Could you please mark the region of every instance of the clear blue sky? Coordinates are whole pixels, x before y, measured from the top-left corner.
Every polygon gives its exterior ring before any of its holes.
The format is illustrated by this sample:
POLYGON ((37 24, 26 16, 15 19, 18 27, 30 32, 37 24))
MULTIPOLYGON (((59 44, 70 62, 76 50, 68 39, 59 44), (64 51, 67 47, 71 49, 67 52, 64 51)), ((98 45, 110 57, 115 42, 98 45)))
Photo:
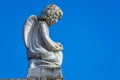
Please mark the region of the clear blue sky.
POLYGON ((35 14, 33 15, 38 15, 45 6, 51 3, 57 4, 63 10, 64 14, 63 18, 56 24, 51 27, 50 28, 50 34, 54 41, 60 41, 64 46, 64 52, 63 50, 64 58, 62 67, 64 79, 67 80, 120 80, 120 1, 118 0, 1 0, 0 3, 0 57, 0 77, 3 78, 11 78, 26 77, 27 71, 28 63, 26 55, 26 50, 23 42, 22 33, 23 26, 25 21, 30 15, 35 14))

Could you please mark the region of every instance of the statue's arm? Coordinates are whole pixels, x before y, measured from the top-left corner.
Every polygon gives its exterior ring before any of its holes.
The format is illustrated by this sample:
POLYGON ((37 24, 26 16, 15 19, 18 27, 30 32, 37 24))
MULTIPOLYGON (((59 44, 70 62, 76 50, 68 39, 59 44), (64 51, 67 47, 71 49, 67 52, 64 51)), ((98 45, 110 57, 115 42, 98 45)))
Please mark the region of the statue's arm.
POLYGON ((23 35, 24 43, 27 48, 29 47, 29 38, 28 40, 30 33, 30 32, 32 28, 37 20, 37 17, 35 15, 31 15, 26 21, 24 25, 23 31, 23 35))
POLYGON ((42 33, 42 38, 47 46, 47 48, 51 51, 61 51, 62 49, 62 45, 59 44, 54 42, 51 38, 50 38, 47 24, 43 21, 39 23, 39 27, 42 27, 40 29, 42 33))

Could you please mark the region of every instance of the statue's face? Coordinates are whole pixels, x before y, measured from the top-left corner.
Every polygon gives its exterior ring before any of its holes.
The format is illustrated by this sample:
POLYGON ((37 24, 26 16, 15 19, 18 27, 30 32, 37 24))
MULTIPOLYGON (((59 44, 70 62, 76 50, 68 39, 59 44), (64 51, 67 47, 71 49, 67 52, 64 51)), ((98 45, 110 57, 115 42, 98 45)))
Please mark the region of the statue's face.
POLYGON ((48 24, 48 26, 55 24, 62 16, 63 14, 62 10, 57 6, 52 4, 50 5, 48 5, 42 12, 38 18, 39 20, 44 21, 48 24))

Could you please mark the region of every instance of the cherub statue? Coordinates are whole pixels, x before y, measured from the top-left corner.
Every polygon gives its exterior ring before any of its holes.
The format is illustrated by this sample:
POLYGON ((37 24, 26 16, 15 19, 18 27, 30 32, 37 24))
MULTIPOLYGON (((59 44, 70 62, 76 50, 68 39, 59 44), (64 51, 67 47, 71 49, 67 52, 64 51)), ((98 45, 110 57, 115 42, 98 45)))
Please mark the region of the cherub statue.
POLYGON ((55 42, 50 38, 49 33, 49 29, 48 31, 49 26, 50 26, 56 23, 62 17, 63 13, 61 9, 57 6, 53 4, 50 4, 44 9, 38 17, 34 16, 36 15, 31 15, 27 20, 24 26, 23 32, 23 36, 27 52, 27 54, 29 62, 29 67, 27 77, 31 77, 48 78, 58 78, 62 77, 62 74, 60 69, 62 62, 63 55, 62 54, 63 47, 61 43, 57 42, 55 42))

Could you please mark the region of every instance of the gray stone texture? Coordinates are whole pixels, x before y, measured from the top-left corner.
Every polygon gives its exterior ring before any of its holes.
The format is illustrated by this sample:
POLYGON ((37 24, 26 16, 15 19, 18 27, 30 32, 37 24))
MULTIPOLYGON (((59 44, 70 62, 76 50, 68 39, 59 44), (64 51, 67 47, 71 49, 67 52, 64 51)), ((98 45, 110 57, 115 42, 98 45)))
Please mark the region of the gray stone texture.
POLYGON ((31 15, 26 21, 25 26, 24 24, 23 34, 24 42, 26 47, 27 55, 29 63, 27 78, 34 78, 44 80, 48 80, 46 79, 52 80, 56 79, 57 80, 57 78, 62 78, 62 73, 61 68, 63 56, 62 53, 63 47, 61 43, 54 41, 50 38, 49 31, 48 27, 54 24, 61 18, 63 14, 61 9, 56 5, 52 4, 51 4, 47 6, 37 18, 35 15, 31 15))
POLYGON ((53 78, 46 78, 48 79, 44 78, 2 78, 4 79, 0 79, 1 80, 65 80, 62 78, 57 78, 51 79, 53 78))
POLYGON ((28 73, 29 77, 42 78, 61 78, 62 76, 61 69, 57 67, 56 68, 52 68, 44 67, 40 66, 42 67, 31 69, 31 67, 28 71, 28 73))

